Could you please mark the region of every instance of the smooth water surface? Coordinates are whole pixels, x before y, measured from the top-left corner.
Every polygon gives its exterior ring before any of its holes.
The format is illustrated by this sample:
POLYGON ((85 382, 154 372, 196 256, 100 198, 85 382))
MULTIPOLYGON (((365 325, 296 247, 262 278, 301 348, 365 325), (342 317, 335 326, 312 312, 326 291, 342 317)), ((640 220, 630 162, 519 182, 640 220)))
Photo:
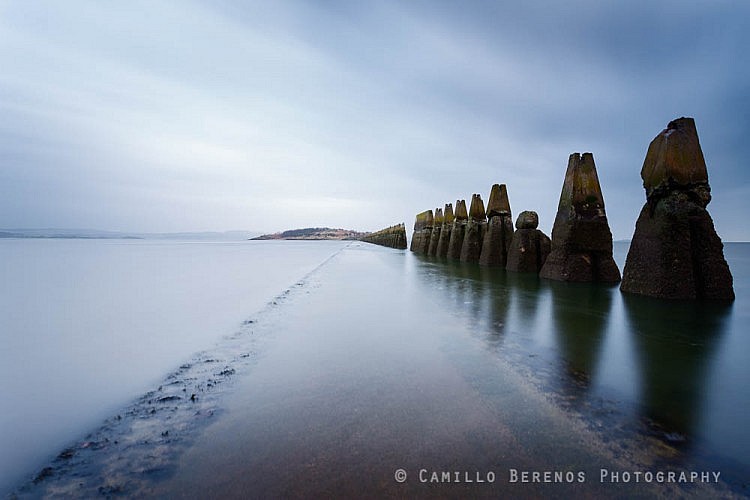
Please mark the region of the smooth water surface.
MULTIPOLYGON (((637 432, 649 434, 678 450, 678 460, 700 460, 740 472, 750 470, 750 430, 745 423, 750 412, 750 363, 746 360, 750 349, 750 338, 746 326, 750 317, 750 243, 727 243, 724 251, 733 275, 737 300, 730 304, 684 301, 667 301, 620 293, 619 287, 564 283, 540 279, 533 275, 512 273, 416 256, 418 279, 429 289, 440 290, 439 299, 449 303, 487 348, 525 368, 544 388, 557 394, 557 402, 579 413, 599 427, 609 427, 613 438, 637 432)), ((614 257, 622 270, 629 244, 617 241, 614 257)))
POLYGON ((103 419, 162 380, 166 373, 200 350, 206 349, 237 330, 241 322, 344 245, 340 242, 269 241, 199 242, 120 240, 0 239, 0 378, 4 386, 0 415, 0 490, 4 492, 32 474, 70 442, 98 425, 103 419))
MULTIPOLYGON (((262 496, 355 495, 364 491, 392 495, 496 496, 581 495, 681 495, 666 485, 598 485, 598 469, 718 471, 736 492, 747 493, 743 488, 750 467, 744 419, 750 409, 749 372, 742 356, 750 346, 742 326, 745 322, 750 245, 728 245, 727 254, 736 280, 737 302, 731 305, 670 302, 622 295, 617 287, 551 282, 532 276, 436 260, 367 245, 346 248, 320 270, 317 288, 274 324, 277 340, 227 403, 228 414, 212 426, 184 456, 174 478, 157 491, 163 495, 219 494, 238 498, 249 492, 262 496), (510 469, 527 470, 572 470, 587 473, 586 484, 511 484, 510 469), (423 484, 418 479, 419 470, 497 473, 497 484, 423 484), (404 468, 409 478, 403 485, 393 480, 396 468, 404 468)), ((690 490, 694 496, 722 495, 721 490, 690 490)), ((617 244, 617 258, 621 266, 628 246, 617 244)))
MULTIPOLYGON (((308 247, 272 247, 277 266, 287 268, 286 248, 301 249, 317 263, 336 252, 287 298, 249 327, 268 342, 222 403, 222 415, 193 434, 188 448, 153 477, 160 484, 134 485, 132 475, 114 490, 168 497, 215 495, 240 498, 245 496, 354 495, 366 491, 400 495, 496 496, 501 492, 524 496, 551 494, 559 496, 685 494, 669 485, 601 485, 594 480, 599 468, 718 471, 737 493, 747 494, 750 432, 744 425, 750 406, 747 324, 750 276, 750 244, 727 244, 724 249, 734 277, 737 300, 732 304, 673 302, 623 295, 617 287, 547 281, 539 277, 432 259, 367 244, 311 242, 308 247), (509 484, 510 468, 526 470, 575 470, 587 473, 586 484, 545 485, 509 484), (497 484, 424 485, 414 478, 421 468, 499 475, 497 484), (411 479, 404 484, 394 482, 394 471, 403 466, 411 479)), ((256 251, 240 245, 222 253, 233 264, 227 273, 208 272, 217 282, 196 289, 231 289, 270 270, 237 275, 237 260, 256 251)), ((206 314, 234 324, 252 312, 243 299, 230 311, 224 301, 206 299, 206 309, 183 311, 193 323, 206 314)), ((211 339, 195 337, 196 347, 167 360, 153 360, 152 382, 199 347, 207 347, 211 339)), ((154 249, 138 267, 158 276, 174 249, 154 249)), ((155 447, 169 447, 168 419, 157 416, 151 424, 155 447)), ((141 370, 132 364, 121 367, 107 384, 118 384, 141 370)), ((162 325, 168 348, 180 338, 179 332, 162 325)), ((85 365, 80 371, 91 376, 91 354, 71 358, 85 365)), ((131 349, 154 340, 151 333, 130 346, 114 342, 113 348, 131 349)), ((628 245, 616 243, 615 256, 621 268, 628 245)), ((107 457, 127 457, 128 450, 110 446, 107 457)), ((708 484, 708 490, 690 490, 696 496, 723 494, 708 484)), ((123 397, 83 410, 95 414, 123 397)), ((171 415, 169 407, 148 402, 146 407, 171 415)), ((162 316, 138 313, 149 325, 162 316)), ((125 289, 121 301, 127 303, 137 290, 125 289)), ((222 248, 190 250, 215 256, 222 248)), ((126 323, 121 335, 129 335, 134 327, 126 323)), ((180 406, 190 412, 190 401, 182 401, 180 406)), ((48 335, 37 342, 55 343, 48 335)), ((187 288, 195 277, 183 281, 187 288)))

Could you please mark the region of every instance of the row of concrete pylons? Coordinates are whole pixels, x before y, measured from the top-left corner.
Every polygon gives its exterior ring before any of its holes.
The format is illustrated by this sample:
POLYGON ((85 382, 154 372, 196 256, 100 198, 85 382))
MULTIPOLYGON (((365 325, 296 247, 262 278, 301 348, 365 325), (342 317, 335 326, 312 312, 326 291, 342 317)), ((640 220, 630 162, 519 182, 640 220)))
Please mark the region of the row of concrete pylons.
MULTIPOLYGON (((596 167, 592 153, 570 154, 551 239, 537 229, 538 217, 535 212, 521 212, 514 232, 506 185, 492 185, 486 211, 480 194, 473 194, 468 212, 464 200, 457 200, 455 211, 449 202, 443 209, 427 210, 417 215, 410 249, 415 253, 489 266, 504 267, 511 271, 537 272, 544 278, 566 281, 616 283, 621 281, 621 275, 613 257, 613 244, 596 167)), ((623 271, 621 291, 674 299, 699 299, 734 300, 732 276, 723 254, 723 246, 706 208, 711 199, 706 166, 693 118, 681 118, 673 121, 651 141, 641 172, 647 200, 638 219, 623 271)))
POLYGON ((504 184, 494 184, 491 189, 486 210, 480 194, 473 194, 468 212, 464 200, 457 200, 455 214, 451 203, 446 204, 444 209, 428 210, 417 215, 411 246, 412 252, 493 267, 504 267, 512 271, 539 272, 550 251, 550 239, 538 229, 538 217, 535 212, 525 211, 519 215, 514 229, 507 189, 504 184))
POLYGON ((365 235, 359 240, 396 249, 407 249, 407 239, 405 227, 404 223, 402 223, 365 235))

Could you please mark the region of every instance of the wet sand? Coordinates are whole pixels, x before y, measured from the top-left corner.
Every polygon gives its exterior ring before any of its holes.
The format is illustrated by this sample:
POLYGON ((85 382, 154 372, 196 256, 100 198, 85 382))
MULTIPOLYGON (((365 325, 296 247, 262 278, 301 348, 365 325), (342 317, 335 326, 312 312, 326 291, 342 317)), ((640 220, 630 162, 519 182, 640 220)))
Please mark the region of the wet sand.
POLYGON ((729 494, 722 484, 601 483, 601 469, 622 473, 648 470, 648 459, 629 442, 605 442, 581 418, 560 408, 552 399, 478 339, 444 296, 414 278, 415 257, 403 252, 357 243, 346 247, 245 326, 221 348, 187 364, 171 376, 172 382, 132 406, 136 411, 110 423, 91 439, 105 451, 83 455, 82 445, 57 460, 46 476, 20 493, 35 496, 56 493, 73 496, 84 493, 181 498, 358 497, 488 497, 507 496, 646 497, 679 495, 701 497, 729 494), (557 471, 563 482, 534 482, 534 472, 553 481, 557 471))

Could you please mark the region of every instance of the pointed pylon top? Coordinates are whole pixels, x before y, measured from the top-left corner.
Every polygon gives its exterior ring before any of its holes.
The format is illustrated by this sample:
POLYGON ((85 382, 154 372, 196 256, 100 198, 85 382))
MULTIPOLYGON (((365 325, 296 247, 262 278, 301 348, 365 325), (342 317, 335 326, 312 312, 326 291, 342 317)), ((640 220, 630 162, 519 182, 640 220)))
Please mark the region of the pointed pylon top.
POLYGON ((440 225, 444 222, 444 217, 443 212, 441 208, 436 208, 435 211, 434 219, 433 221, 435 226, 440 225))
POLYGON ((566 212, 570 215, 604 215, 604 202, 592 152, 587 152, 582 154, 574 153, 570 156, 557 213, 566 212))
POLYGON ((451 203, 446 203, 444 209, 444 222, 450 224, 452 224, 455 218, 454 215, 453 211, 453 207, 451 203))
POLYGON ((472 197, 469 214, 470 218, 475 221, 486 221, 486 215, 483 201, 480 194, 473 194, 472 197))
POLYGON ((511 215, 511 211, 507 193, 507 189, 505 184, 494 184, 491 189, 487 206, 487 219, 497 215, 511 215))
POLYGON ((468 220, 468 212, 467 212, 465 200, 457 200, 456 205, 455 215, 455 219, 464 221, 468 220))

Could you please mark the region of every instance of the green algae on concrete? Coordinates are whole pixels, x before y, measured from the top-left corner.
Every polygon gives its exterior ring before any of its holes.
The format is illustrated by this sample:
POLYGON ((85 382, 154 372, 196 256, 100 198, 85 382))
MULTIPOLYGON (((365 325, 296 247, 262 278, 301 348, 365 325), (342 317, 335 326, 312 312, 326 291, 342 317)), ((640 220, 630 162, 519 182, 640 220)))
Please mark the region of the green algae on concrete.
POLYGON ((671 190, 673 186, 685 186, 708 185, 708 177, 706 164, 699 141, 694 119, 682 117, 669 123, 667 127, 651 141, 641 172, 644 187, 647 193, 647 198, 658 192, 671 190))
POLYGON ((446 258, 453 260, 459 260, 461 255, 461 251, 463 244, 468 217, 465 200, 457 200, 456 205, 455 216, 451 231, 446 258))
POLYGON ((467 223, 464 239, 461 250, 460 258, 461 262, 478 263, 481 253, 483 242, 487 227, 486 217, 484 205, 480 194, 473 194, 469 214, 469 219, 467 223))
POLYGON ((545 262, 551 250, 551 243, 550 238, 538 229, 538 213, 531 211, 522 211, 515 224, 517 229, 513 235, 511 244, 509 248, 506 269, 510 271, 516 272, 539 273, 545 262))
POLYGON ((455 218, 453 212, 453 207, 451 203, 447 203, 444 208, 443 223, 440 233, 435 255, 438 257, 445 257, 447 256, 450 239, 455 218))
POLYGON ((600 185, 592 153, 584 153, 580 155, 574 152, 569 159, 569 163, 559 203, 558 216, 563 215, 569 218, 574 218, 578 216, 599 216, 604 215, 604 203, 600 185))
POLYGON ((488 220, 486 233, 484 237, 479 262, 482 266, 502 267, 506 265, 508 251, 514 234, 511 210, 505 184, 494 184, 491 189, 487 207, 488 220))
POLYGON ((492 218, 493 216, 506 214, 510 215, 511 211, 506 185, 504 184, 494 184, 491 189, 490 195, 488 201, 486 213, 488 218, 492 218))
POLYGON ((421 254, 426 254, 428 249, 433 223, 433 214, 432 210, 428 210, 417 214, 415 221, 414 228, 410 249, 413 252, 421 254))
POLYGON ((606 216, 603 197, 592 153, 574 153, 570 156, 552 234, 551 251, 540 273, 540 277, 562 281, 616 283, 620 281, 620 272, 612 256, 613 246, 611 233, 606 216))
POLYGON ((443 212, 441 208, 436 208, 433 223, 433 227, 428 247, 427 255, 431 256, 435 256, 437 252, 437 249, 444 221, 444 217, 443 212))
POLYGON ((669 299, 706 299, 728 301, 734 300, 733 278, 723 252, 723 244, 715 230, 712 218, 706 208, 712 198, 705 161, 700 145, 694 119, 684 117, 673 121, 650 142, 641 172, 647 199, 638 219, 625 264, 621 289, 624 292, 669 299))
POLYGON ((407 244, 405 224, 401 223, 369 234, 361 238, 361 241, 397 249, 407 249, 407 244))

